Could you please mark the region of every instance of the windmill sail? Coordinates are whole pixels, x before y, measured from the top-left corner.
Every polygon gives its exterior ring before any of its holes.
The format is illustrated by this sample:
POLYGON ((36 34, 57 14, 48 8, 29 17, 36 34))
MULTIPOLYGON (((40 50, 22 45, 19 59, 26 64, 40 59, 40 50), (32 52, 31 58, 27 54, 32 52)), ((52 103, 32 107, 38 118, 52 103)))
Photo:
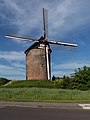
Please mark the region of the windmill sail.
POLYGON ((52 41, 48 41, 48 43, 53 44, 61 45, 65 46, 69 46, 76 47, 79 45, 73 43, 63 42, 52 41))
POLYGON ((47 70, 47 76, 49 81, 51 77, 50 72, 50 57, 49 59, 50 53, 49 54, 50 49, 49 46, 46 46, 46 58, 47 70))
POLYGON ((7 35, 4 37, 8 38, 20 40, 24 41, 33 42, 39 42, 39 40, 30 38, 19 37, 10 35, 7 35))
POLYGON ((48 16, 47 13, 47 9, 43 8, 43 30, 44 38, 45 40, 48 36, 48 24, 47 20, 48 16))
POLYGON ((46 63, 47 73, 47 77, 49 81, 50 79, 50 58, 49 60, 50 56, 49 58, 50 53, 49 55, 50 46, 48 44, 48 40, 47 42, 48 38, 48 28, 47 15, 47 9, 44 9, 43 7, 43 27, 44 39, 45 43, 46 41, 45 48, 45 53, 46 63))
MULTIPOLYGON (((20 40, 31 42, 41 42, 37 39, 27 38, 14 36, 10 35, 7 35, 4 37, 8 38, 20 40)), ((60 45, 67 46, 77 47, 78 45, 73 43, 65 42, 61 42, 57 41, 59 42, 55 41, 47 41, 47 43, 60 45)))

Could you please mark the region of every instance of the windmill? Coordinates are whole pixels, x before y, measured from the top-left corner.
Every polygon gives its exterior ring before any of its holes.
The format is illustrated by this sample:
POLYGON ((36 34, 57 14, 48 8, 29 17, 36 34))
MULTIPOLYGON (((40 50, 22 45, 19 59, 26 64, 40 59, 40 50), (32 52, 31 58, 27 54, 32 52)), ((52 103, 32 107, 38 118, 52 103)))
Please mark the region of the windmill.
POLYGON ((21 40, 23 41, 34 42, 34 44, 28 48, 25 52, 26 56, 26 80, 46 80, 46 79, 50 80, 51 78, 50 62, 50 55, 51 53, 50 44, 54 44, 59 45, 68 46, 77 47, 77 44, 70 43, 64 42, 62 42, 58 41, 60 42, 50 40, 49 42, 48 37, 47 30, 46 15, 46 9, 43 8, 43 36, 42 36, 38 39, 25 38, 21 37, 14 36, 10 35, 7 35, 4 37, 21 40))

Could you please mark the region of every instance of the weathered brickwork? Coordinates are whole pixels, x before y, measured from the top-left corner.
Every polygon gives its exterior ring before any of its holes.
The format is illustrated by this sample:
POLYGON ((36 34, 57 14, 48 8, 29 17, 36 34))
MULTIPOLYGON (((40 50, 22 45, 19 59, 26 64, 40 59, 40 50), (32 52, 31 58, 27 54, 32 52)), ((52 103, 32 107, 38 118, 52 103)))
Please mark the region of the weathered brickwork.
POLYGON ((45 46, 40 47, 39 45, 39 47, 35 47, 31 49, 26 52, 26 79, 29 80, 44 80, 48 79, 47 76, 46 60, 45 56, 46 58, 45 53, 45 46))

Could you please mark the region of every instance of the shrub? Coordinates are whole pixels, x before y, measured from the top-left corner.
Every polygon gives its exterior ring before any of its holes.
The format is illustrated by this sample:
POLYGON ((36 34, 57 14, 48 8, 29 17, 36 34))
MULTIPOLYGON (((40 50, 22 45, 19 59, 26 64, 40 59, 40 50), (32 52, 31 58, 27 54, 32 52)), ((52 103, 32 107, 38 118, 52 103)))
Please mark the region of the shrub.
POLYGON ((9 80, 5 78, 0 78, 0 86, 1 86, 9 82, 11 80, 9 80))
POLYGON ((81 90, 86 90, 90 89, 90 68, 85 66, 81 69, 82 68, 77 68, 79 69, 74 71, 76 72, 71 76, 71 88, 70 86, 71 90, 73 88, 81 90))
POLYGON ((55 88, 62 88, 63 86, 62 87, 63 83, 63 79, 61 77, 60 79, 56 79, 54 82, 55 88))
POLYGON ((55 86, 56 88, 69 89, 85 90, 90 90, 90 68, 85 66, 83 68, 79 68, 76 70, 74 71, 76 72, 69 77, 65 76, 62 78, 60 78, 54 81, 55 86))

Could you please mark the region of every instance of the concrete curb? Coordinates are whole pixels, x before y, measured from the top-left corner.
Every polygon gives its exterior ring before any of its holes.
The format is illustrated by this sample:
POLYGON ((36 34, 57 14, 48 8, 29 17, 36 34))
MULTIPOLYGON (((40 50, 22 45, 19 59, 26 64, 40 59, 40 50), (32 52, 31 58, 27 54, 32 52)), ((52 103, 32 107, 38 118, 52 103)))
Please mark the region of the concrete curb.
POLYGON ((19 107, 27 107, 40 108, 55 108, 68 109, 82 109, 82 107, 77 103, 56 103, 42 102, 0 102, 0 107, 14 106, 19 107))

